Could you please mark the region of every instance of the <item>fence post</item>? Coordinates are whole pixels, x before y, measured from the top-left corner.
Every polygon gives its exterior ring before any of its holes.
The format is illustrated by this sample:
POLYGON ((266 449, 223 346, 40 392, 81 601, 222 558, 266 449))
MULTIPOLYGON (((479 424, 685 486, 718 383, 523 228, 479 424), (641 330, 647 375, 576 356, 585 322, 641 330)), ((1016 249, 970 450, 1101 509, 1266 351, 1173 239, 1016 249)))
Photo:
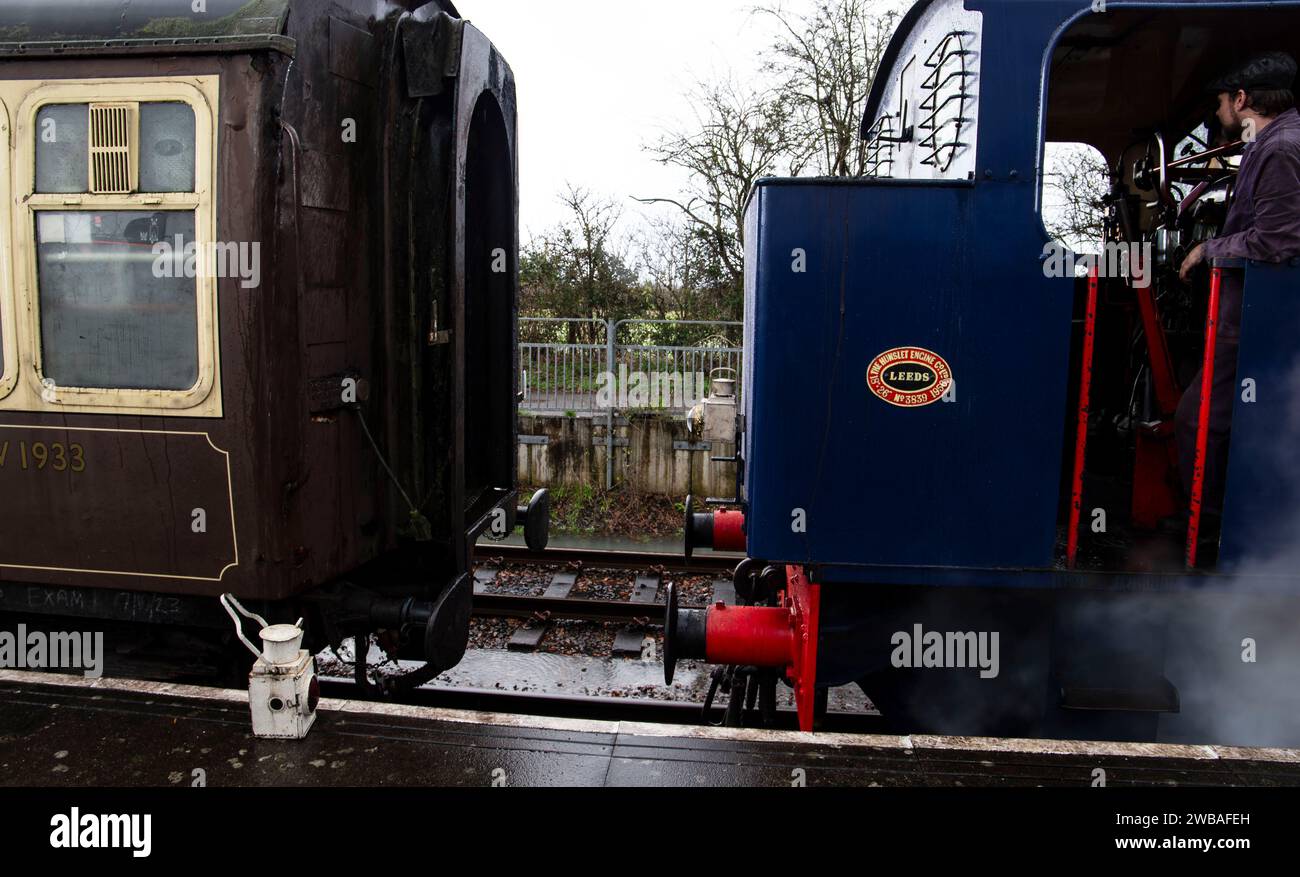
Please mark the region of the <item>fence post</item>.
POLYGON ((607 490, 612 490, 614 486, 614 476, 613 457, 615 446, 615 418, 617 395, 616 342, 618 328, 619 324, 612 319, 607 321, 607 376, 611 381, 610 387, 613 391, 607 416, 607 449, 606 480, 607 490))

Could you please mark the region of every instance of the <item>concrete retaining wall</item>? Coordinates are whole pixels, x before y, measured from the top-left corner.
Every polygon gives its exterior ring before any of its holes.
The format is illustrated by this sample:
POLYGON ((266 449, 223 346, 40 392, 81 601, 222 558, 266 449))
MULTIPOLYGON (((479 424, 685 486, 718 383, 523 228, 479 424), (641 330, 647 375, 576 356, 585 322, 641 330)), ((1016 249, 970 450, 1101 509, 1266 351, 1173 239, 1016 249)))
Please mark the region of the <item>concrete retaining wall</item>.
MULTIPOLYGON (((702 450, 685 448, 699 445, 688 435, 684 418, 659 415, 632 416, 615 418, 614 484, 637 492, 682 498, 689 494, 704 497, 732 497, 735 493, 735 465, 710 463, 711 457, 732 457, 734 444, 721 444, 702 450)), ((601 487, 605 485, 608 429, 606 417, 520 415, 519 425, 520 443, 518 449, 520 483, 528 486, 551 487, 588 485, 601 487)))

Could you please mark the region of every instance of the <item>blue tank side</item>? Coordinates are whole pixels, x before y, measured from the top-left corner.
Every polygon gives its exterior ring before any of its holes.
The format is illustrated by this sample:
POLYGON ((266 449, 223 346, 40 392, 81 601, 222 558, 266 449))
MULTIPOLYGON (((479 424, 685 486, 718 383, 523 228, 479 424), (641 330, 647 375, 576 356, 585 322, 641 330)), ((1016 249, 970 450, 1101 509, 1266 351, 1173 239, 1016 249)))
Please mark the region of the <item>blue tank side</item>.
POLYGON ((859 183, 818 185, 767 183, 757 201, 757 274, 747 303, 752 330, 749 370, 748 470, 750 555, 773 561, 813 564, 1041 568, 1051 566, 1056 538, 1074 285, 1071 279, 1049 280, 1041 268, 1042 238, 1031 223, 1013 213, 1023 201, 1009 186, 905 185, 859 183), (866 376, 874 358, 900 346, 926 348, 947 360, 956 382, 955 400, 913 409, 897 408, 872 394, 866 376), (798 250, 806 253, 807 273, 797 271, 798 250))
POLYGON ((1219 562, 1221 570, 1247 576, 1282 574, 1294 576, 1300 571, 1300 548, 1296 544, 1296 533, 1300 531, 1300 354, 1295 343, 1300 334, 1300 306, 1296 305, 1300 282, 1300 267, 1251 263, 1246 269, 1237 384, 1223 520, 1224 528, 1219 562))

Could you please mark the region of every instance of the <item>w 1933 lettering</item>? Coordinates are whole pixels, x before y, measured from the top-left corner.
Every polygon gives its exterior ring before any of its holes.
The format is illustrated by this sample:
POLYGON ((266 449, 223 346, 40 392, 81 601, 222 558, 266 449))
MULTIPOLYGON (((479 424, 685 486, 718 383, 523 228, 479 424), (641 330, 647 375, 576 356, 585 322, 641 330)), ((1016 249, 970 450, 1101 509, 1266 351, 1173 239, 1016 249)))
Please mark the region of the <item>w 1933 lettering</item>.
POLYGON ((72 444, 0 440, 0 469, 13 468, 24 470, 64 472, 69 471, 76 473, 84 472, 86 468, 85 452, 82 445, 76 443, 72 444))

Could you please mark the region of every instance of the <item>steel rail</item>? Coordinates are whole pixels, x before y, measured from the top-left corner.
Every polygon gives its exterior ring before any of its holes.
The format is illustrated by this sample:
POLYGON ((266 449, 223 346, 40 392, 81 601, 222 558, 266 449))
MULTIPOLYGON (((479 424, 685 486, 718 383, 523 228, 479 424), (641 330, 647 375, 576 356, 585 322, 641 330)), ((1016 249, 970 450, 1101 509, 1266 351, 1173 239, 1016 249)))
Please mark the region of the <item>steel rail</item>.
POLYGON ((661 626, 665 606, 659 603, 639 603, 587 600, 576 598, 555 599, 538 597, 477 593, 474 598, 474 613, 476 617, 584 621, 589 622, 643 624, 647 626, 661 626))
POLYGON ((732 554, 709 554, 697 555, 689 561, 682 556, 648 552, 595 550, 591 549, 549 549, 544 552, 533 552, 523 547, 503 545, 478 545, 475 550, 477 563, 484 564, 498 559, 504 563, 540 565, 580 565, 585 568, 630 569, 640 571, 663 571, 667 573, 694 575, 725 575, 729 579, 736 566, 745 558, 732 554))

